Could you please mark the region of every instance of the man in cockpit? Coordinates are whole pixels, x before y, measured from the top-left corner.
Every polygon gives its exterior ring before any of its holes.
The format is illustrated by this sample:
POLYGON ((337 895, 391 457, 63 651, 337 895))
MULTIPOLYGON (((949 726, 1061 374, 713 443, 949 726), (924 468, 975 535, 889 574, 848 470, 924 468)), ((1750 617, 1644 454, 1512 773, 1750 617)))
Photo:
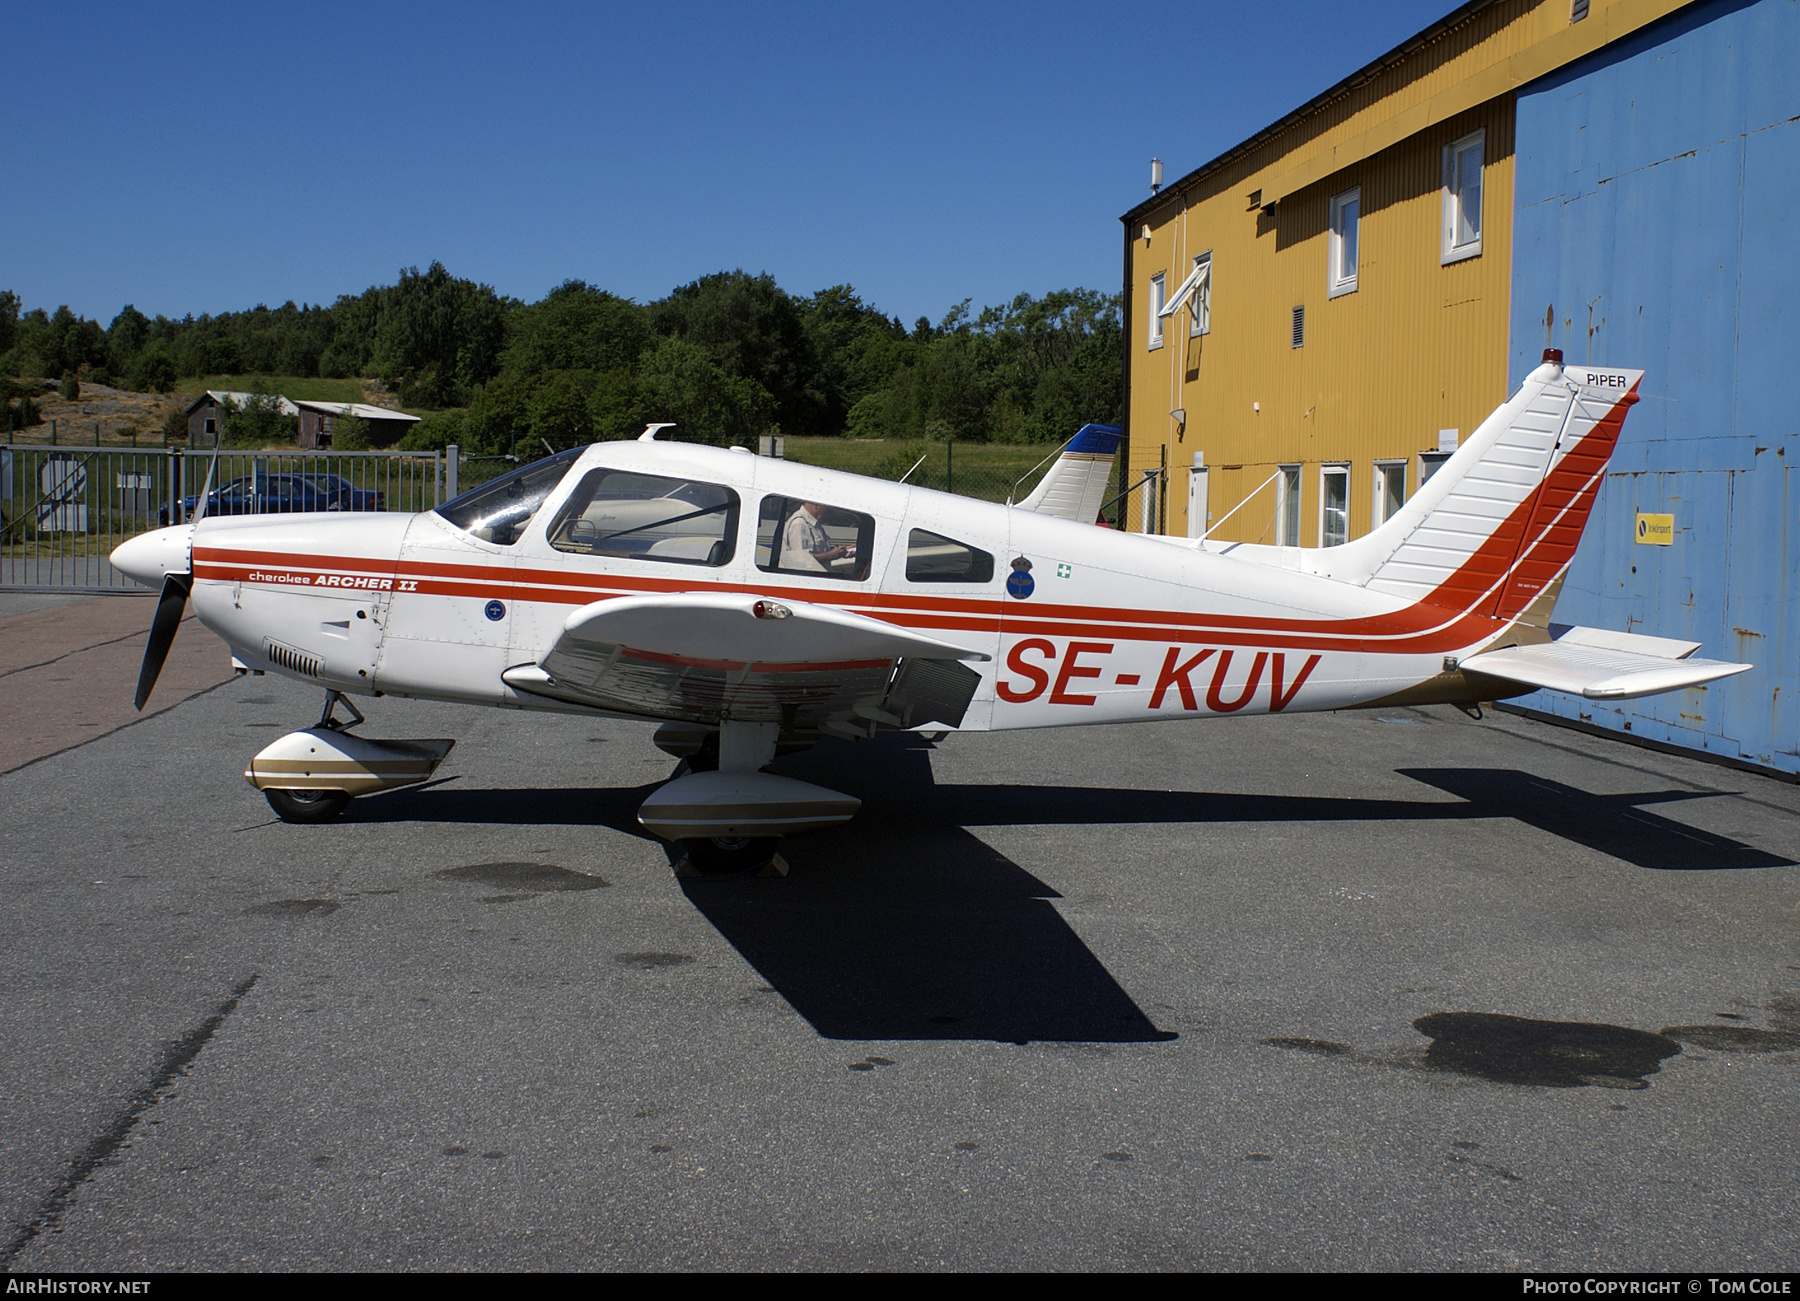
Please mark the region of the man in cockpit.
POLYGON ((855 544, 834 544, 821 523, 826 508, 817 503, 806 502, 789 517, 783 532, 782 543, 783 567, 805 567, 805 562, 799 558, 808 555, 821 570, 827 568, 832 561, 855 554, 855 544))

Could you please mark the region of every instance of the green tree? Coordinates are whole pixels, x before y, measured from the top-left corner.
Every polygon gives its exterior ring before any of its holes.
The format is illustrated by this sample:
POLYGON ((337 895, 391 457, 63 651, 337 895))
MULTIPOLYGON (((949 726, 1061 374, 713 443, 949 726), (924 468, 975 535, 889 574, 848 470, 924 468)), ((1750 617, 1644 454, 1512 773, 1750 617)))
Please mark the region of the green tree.
POLYGON ((42 423, 42 418, 32 397, 40 391, 35 384, 21 382, 0 376, 0 400, 4 400, 5 408, 4 413, 0 413, 0 422, 6 422, 9 429, 20 430, 42 423))
POLYGON ((539 303, 517 308, 511 315, 509 339, 502 361, 502 371, 516 378, 525 378, 550 370, 583 370, 599 372, 631 368, 652 341, 649 315, 643 307, 572 279, 555 288, 539 303))
POLYGON ((0 291, 0 354, 8 353, 14 348, 18 336, 21 303, 16 291, 0 291))
POLYGON ((773 401, 772 417, 786 432, 798 434, 838 433, 842 426, 831 419, 831 408, 800 306, 767 273, 754 277, 741 270, 707 276, 681 287, 649 308, 657 333, 699 349, 718 371, 730 379, 752 381, 773 401))
POLYGON ((533 439, 548 443, 559 450, 594 441, 595 421, 590 409, 590 398, 599 377, 591 370, 557 370, 541 374, 532 383, 526 403, 527 426, 533 439))
POLYGON ((526 395, 523 386, 501 376, 475 389, 465 415, 469 454, 495 455, 512 453, 517 439, 530 440, 526 412, 526 395))
POLYGON ((127 388, 141 392, 170 392, 177 381, 177 368, 174 360, 163 346, 159 343, 151 346, 139 354, 133 363, 126 379, 127 388))
POLYGON ((402 272, 398 283, 382 295, 372 357, 381 376, 398 383, 403 404, 452 405, 466 400, 471 388, 496 374, 506 334, 506 306, 491 287, 454 278, 436 261, 423 274, 415 267, 402 272))
POLYGON ((64 401, 73 402, 78 401, 80 397, 80 385, 78 376, 73 370, 66 370, 63 375, 60 386, 60 395, 64 401))
POLYGON ((252 394, 241 404, 229 398, 224 404, 223 442, 233 446, 258 447, 295 441, 297 437, 297 417, 282 412, 282 399, 275 394, 252 394))
POLYGON ((331 448, 335 451, 365 451, 370 449, 370 422, 351 411, 332 417, 331 448))
POLYGON ((738 444, 753 445, 758 436, 769 429, 778 405, 770 393, 754 380, 731 375, 715 363, 704 348, 677 338, 664 338, 644 359, 637 376, 638 408, 647 421, 676 421, 677 437, 720 445, 738 444))
POLYGON ((466 412, 461 409, 429 412, 409 429, 397 444, 398 450, 413 451, 443 451, 452 444, 467 446, 466 412))

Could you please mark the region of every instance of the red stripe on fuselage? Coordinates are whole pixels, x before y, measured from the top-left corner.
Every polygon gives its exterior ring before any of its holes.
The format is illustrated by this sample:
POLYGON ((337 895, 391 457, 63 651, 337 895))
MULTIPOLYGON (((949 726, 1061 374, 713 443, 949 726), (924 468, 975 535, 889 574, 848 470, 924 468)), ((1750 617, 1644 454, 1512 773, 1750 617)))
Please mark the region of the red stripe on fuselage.
MULTIPOLYGON (((577 606, 612 597, 707 590, 786 598, 864 613, 910 629, 998 633, 1003 619, 1007 633, 1077 637, 1097 635, 1128 640, 1407 654, 1439 653, 1483 642, 1517 616, 1572 559, 1628 408, 1637 399, 1635 387, 1607 412, 1465 561, 1431 593, 1396 611, 1347 618, 1317 619, 1012 602, 996 597, 952 597, 860 591, 827 592, 783 584, 734 582, 518 567, 502 556, 493 564, 402 559, 393 561, 195 546, 196 578, 247 582, 250 569, 278 569, 299 574, 391 576, 417 585, 402 594, 493 597, 577 606)), ((315 586, 307 590, 364 590, 315 586)))

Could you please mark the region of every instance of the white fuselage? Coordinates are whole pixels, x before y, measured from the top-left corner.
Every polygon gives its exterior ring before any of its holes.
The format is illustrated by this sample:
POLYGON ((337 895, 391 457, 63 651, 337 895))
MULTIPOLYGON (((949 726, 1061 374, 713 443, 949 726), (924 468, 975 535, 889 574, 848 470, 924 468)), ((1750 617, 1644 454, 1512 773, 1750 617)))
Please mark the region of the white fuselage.
MULTIPOLYGON (((616 441, 587 448, 515 542, 501 546, 458 528, 438 513, 253 516, 205 520, 193 530, 193 601, 199 616, 248 665, 343 690, 525 708, 579 709, 507 686, 501 674, 543 660, 576 609, 620 596, 726 591, 829 606, 910 628, 990 657, 962 727, 980 730, 1343 708, 1381 699, 1439 674, 1446 660, 1490 643, 1510 621, 1393 595, 1321 575, 918 488, 700 445, 616 441), (586 470, 600 465, 728 487, 741 498, 733 558, 717 568, 658 558, 574 554, 551 546, 545 527, 586 470), (876 521, 867 574, 862 581, 757 568, 758 503, 767 493, 862 512, 876 521), (910 531, 923 530, 994 556, 992 579, 981 582, 917 582, 905 574, 910 531)), ((734 647, 718 646, 719 662, 734 662, 734 647)))

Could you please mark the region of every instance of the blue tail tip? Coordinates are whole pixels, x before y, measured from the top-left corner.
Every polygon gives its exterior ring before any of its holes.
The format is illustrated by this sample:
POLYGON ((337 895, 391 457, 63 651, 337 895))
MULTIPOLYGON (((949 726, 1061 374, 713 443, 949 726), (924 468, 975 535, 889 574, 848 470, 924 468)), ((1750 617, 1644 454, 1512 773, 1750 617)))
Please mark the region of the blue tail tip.
POLYGON ((1079 430, 1064 451, 1074 453, 1108 455, 1115 455, 1124 434, 1123 427, 1088 422, 1079 430))

